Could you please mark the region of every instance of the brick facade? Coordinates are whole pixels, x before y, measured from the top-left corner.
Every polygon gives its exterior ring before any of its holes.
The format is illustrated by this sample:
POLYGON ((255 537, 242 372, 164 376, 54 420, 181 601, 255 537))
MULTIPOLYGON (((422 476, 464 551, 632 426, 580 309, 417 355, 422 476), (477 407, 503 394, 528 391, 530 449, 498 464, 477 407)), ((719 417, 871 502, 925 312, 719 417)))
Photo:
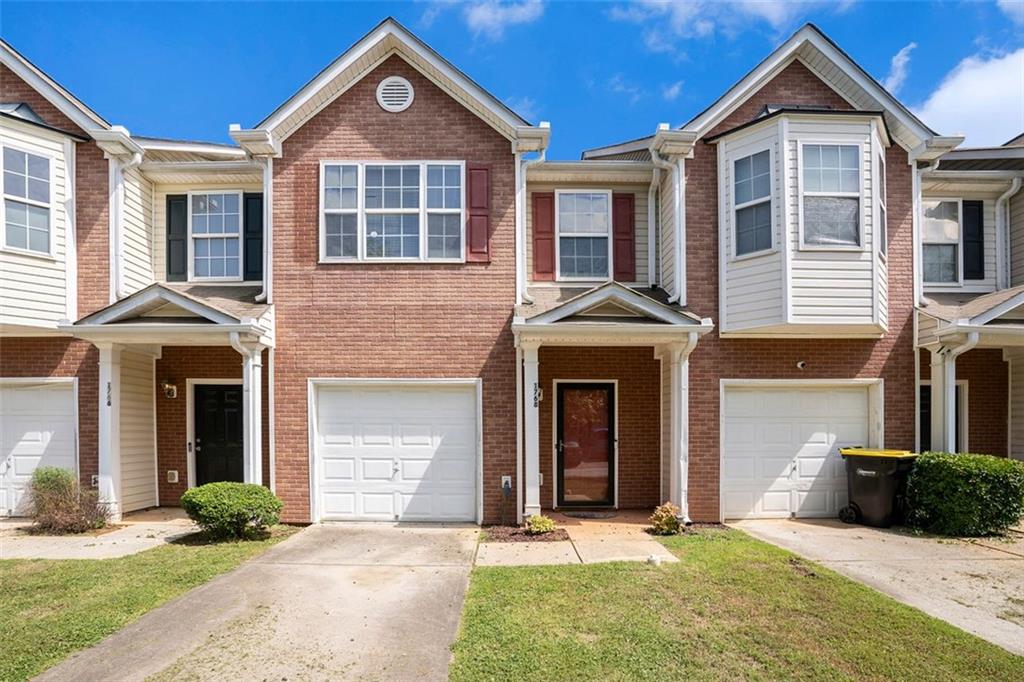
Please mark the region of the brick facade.
POLYGON ((284 142, 283 157, 274 161, 274 302, 276 307, 277 347, 275 357, 277 493, 285 503, 284 519, 291 521, 309 521, 309 474, 307 380, 313 377, 479 377, 483 379, 484 500, 485 520, 497 519, 501 502, 500 476, 516 474, 514 349, 510 324, 515 295, 514 212, 514 160, 509 142, 398 57, 394 55, 326 107, 284 142), (491 170, 491 263, 462 264, 318 264, 318 179, 320 159, 397 160, 453 159, 488 164, 491 170), (387 75, 405 76, 415 88, 415 102, 405 111, 394 115, 381 109, 374 96, 378 82, 387 75))
POLYGON ((541 503, 544 508, 550 508, 553 500, 554 473, 552 469, 553 415, 556 398, 554 380, 618 380, 617 416, 618 420, 618 508, 652 508, 660 503, 660 362, 654 356, 654 347, 541 347, 539 351, 539 379, 544 391, 544 399, 540 405, 541 471, 545 480, 541 490, 541 503))
MULTIPOLYGON (((702 337, 690 359, 690 516, 697 521, 719 520, 719 473, 720 451, 719 416, 720 379, 727 378, 799 379, 883 377, 885 384, 885 421, 886 447, 914 448, 914 377, 913 334, 911 175, 906 153, 895 144, 886 153, 888 209, 889 332, 879 340, 828 340, 722 339, 715 332, 702 337), (807 362, 804 372, 795 368, 798 360, 807 362)), ((693 160, 686 160, 687 191, 687 299, 691 311, 718 320, 718 198, 717 149, 701 140, 695 147, 693 160)), ((765 104, 831 105, 834 109, 851 109, 850 105, 799 62, 793 62, 715 127, 714 134, 751 120, 765 104)))

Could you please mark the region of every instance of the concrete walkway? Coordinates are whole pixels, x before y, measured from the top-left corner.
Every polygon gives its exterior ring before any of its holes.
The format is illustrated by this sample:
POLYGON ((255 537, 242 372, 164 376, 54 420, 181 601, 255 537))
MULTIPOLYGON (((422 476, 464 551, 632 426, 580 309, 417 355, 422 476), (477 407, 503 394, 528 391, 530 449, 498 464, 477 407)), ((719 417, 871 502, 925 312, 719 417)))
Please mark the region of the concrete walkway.
POLYGON ((567 531, 570 540, 546 542, 482 542, 479 547, 476 564, 482 566, 552 565, 630 561, 645 562, 651 560, 666 563, 679 562, 677 558, 647 532, 649 512, 622 511, 607 519, 582 519, 558 513, 550 514, 559 527, 567 531))
POLYGON ((445 680, 477 541, 478 528, 384 524, 325 525, 311 526, 234 571, 216 579, 151 612, 94 647, 75 655, 38 678, 63 681, 130 680, 322 680, 326 679, 445 680))
POLYGON ((1014 538, 967 541, 917 536, 898 531, 843 524, 832 520, 756 520, 731 524, 757 538, 787 549, 865 584, 894 598, 1005 648, 1013 653, 1024 655, 1024 534, 1014 538))

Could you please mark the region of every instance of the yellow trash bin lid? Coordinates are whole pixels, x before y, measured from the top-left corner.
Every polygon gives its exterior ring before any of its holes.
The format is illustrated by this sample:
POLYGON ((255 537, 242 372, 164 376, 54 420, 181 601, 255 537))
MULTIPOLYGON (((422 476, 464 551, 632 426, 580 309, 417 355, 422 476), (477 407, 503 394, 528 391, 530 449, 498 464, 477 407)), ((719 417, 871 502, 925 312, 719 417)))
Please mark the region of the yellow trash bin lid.
POLYGON ((889 458, 912 458, 917 456, 917 454, 907 450, 885 449, 879 449, 852 447, 840 448, 839 451, 842 456, 884 457, 889 458))

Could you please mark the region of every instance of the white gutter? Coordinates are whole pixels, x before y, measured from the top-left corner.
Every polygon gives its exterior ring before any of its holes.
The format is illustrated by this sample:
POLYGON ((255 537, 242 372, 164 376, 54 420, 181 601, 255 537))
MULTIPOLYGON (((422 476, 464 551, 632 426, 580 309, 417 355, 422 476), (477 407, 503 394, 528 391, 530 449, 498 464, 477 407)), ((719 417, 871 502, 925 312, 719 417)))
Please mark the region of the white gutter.
POLYGON ((648 275, 648 285, 653 288, 656 283, 656 259, 659 231, 654 228, 660 216, 656 213, 656 197, 660 182, 661 169, 656 167, 653 171, 648 194, 648 275))
POLYGON ((998 198, 995 205, 996 226, 997 234, 997 261, 1000 265, 997 275, 998 279, 997 284, 997 289, 1004 289, 1011 286, 1011 247, 1009 201, 1020 189, 1022 184, 1020 176, 1012 178, 1009 189, 998 198))
POLYGON ((263 265, 262 290, 254 299, 258 302, 272 303, 272 254, 273 190, 273 157, 263 157, 263 236, 262 253, 263 265))
POLYGON ((516 260, 516 305, 535 302, 527 293, 526 250, 527 179, 527 170, 532 166, 544 162, 546 155, 546 148, 541 148, 537 158, 526 160, 522 159, 522 152, 515 152, 516 174, 516 193, 515 197, 516 209, 516 225, 515 238, 516 260))
POLYGON ((683 216, 683 201, 681 185, 684 181, 682 177, 682 158, 676 163, 669 162, 662 157, 652 146, 649 151, 656 167, 670 171, 674 174, 673 190, 674 224, 675 247, 673 256, 675 263, 675 288, 668 300, 669 303, 679 302, 681 306, 685 304, 685 284, 682 279, 685 275, 684 269, 681 265, 680 244, 685 238, 683 216))

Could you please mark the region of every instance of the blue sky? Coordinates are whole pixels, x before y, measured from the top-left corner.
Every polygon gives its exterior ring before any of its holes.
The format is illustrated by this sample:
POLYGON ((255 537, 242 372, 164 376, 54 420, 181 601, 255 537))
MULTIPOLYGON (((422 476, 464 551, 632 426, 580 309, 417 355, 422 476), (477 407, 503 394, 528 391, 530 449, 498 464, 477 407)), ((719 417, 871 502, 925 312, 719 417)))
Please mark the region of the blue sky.
POLYGON ((582 149, 650 134, 660 121, 679 125, 701 110, 807 20, 815 22, 870 73, 882 81, 941 134, 967 133, 967 145, 999 144, 1024 130, 1024 0, 981 2, 784 2, 773 0, 754 2, 542 2, 538 0, 382 3, 28 3, 5 0, 0 5, 0 32, 6 40, 110 121, 128 127, 134 134, 217 141, 227 140, 228 123, 255 124, 383 18, 391 14, 489 90, 532 121, 550 120, 553 130, 549 158, 577 158, 582 149))

